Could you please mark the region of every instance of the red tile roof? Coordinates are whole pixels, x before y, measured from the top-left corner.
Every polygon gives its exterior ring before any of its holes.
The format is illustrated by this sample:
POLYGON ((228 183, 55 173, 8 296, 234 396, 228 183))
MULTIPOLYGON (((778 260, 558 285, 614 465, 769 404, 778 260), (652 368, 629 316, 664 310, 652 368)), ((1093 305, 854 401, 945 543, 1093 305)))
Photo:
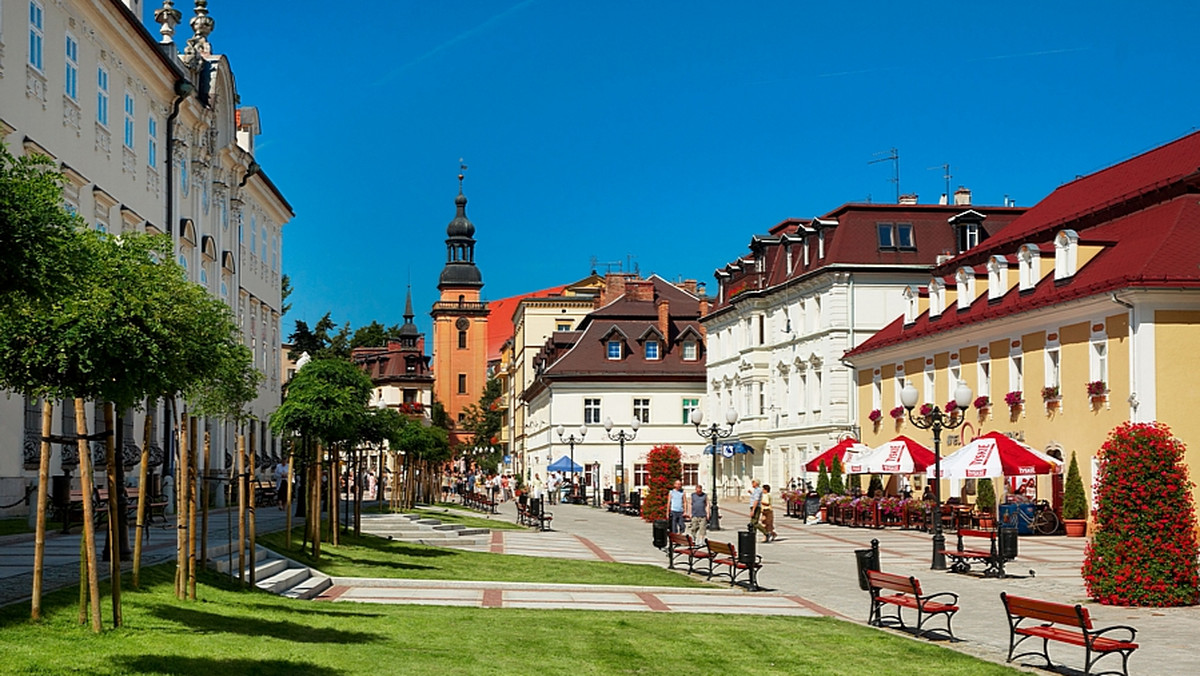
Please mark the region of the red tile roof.
POLYGON ((558 295, 567 287, 563 285, 488 302, 489 316, 487 334, 487 361, 491 362, 500 359, 502 345, 514 335, 513 313, 520 302, 528 298, 558 295))

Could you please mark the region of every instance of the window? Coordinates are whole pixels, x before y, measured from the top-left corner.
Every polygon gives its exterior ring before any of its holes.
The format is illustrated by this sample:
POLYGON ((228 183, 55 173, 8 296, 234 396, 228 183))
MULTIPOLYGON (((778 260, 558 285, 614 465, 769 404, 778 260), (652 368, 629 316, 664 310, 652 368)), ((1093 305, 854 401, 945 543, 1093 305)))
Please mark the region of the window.
POLYGON ((107 70, 102 66, 97 68, 97 122, 107 128, 108 122, 109 88, 109 75, 107 70))
POLYGON ((694 398, 682 398, 682 420, 683 424, 690 424, 691 413, 699 407, 699 400, 694 398))
POLYGON ((1061 374, 1060 370, 1061 348, 1056 345, 1048 345, 1044 352, 1045 356, 1045 385, 1048 387, 1061 387, 1061 374))
POLYGON ((977 378, 978 390, 977 395, 987 397, 991 400, 991 361, 981 353, 977 365, 977 378))
POLYGON ((571 330, 571 323, 563 323, 561 322, 556 325, 556 331, 562 332, 566 332, 571 330))
POLYGON ((586 398, 584 401, 584 423, 589 425, 596 424, 601 424, 601 400, 598 398, 586 398))
POLYGON ((257 252, 257 225, 256 216, 252 215, 250 229, 251 236, 250 245, 250 251, 252 255, 257 252))
POLYGON ((646 464, 635 464, 634 469, 634 487, 643 487, 648 485, 649 481, 649 474, 646 464))
POLYGON ((899 249, 915 249, 912 224, 904 223, 899 223, 896 227, 896 244, 899 249))
POLYGON ((981 225, 977 223, 963 223, 958 230, 958 239, 959 253, 964 252, 978 245, 980 242, 981 225))
POLYGON ((32 0, 29 5, 29 51, 28 55, 29 65, 40 71, 43 69, 44 16, 44 12, 41 3, 32 0))
POLYGON ((936 403, 936 388, 935 390, 936 375, 932 367, 928 367, 924 372, 924 390, 922 393, 923 403, 936 403))
POLYGON ((761 314, 757 316, 757 330, 758 334, 757 345, 761 345, 765 344, 765 317, 761 314))
POLYGON ((685 487, 699 485, 699 463, 684 463, 682 480, 685 487))
POLYGON ((265 263, 268 257, 268 233, 266 225, 263 225, 261 231, 261 243, 260 256, 265 263))
POLYGON ((682 356, 683 360, 688 361, 695 361, 698 357, 698 343, 694 340, 688 340, 683 343, 682 356))
POLYGON ((65 66, 64 89, 65 94, 73 100, 77 100, 78 84, 78 42, 68 33, 65 38, 65 66))
POLYGON ((655 340, 648 340, 645 344, 645 358, 648 360, 658 360, 660 357, 659 342, 655 340))
POLYGON ((1023 354, 1017 349, 1010 353, 1009 360, 1009 391, 1023 391, 1023 354))
POLYGON ((130 149, 134 149, 134 127, 135 105, 133 96, 127 91, 124 96, 124 145, 130 149))
POLYGON ((1107 348, 1106 337, 1102 336, 1098 339, 1094 338, 1091 344, 1090 377, 1090 381, 1101 381, 1107 384, 1108 379, 1107 372, 1107 348))
POLYGON ((635 398, 633 401, 633 417, 643 424, 648 424, 650 421, 650 399, 646 398, 635 398))
POLYGON ((607 358, 610 360, 618 360, 622 358, 621 342, 618 340, 609 340, 607 343, 607 358))
POLYGON ((458 333, 458 349, 467 349, 467 331, 461 329, 458 333))
POLYGON ((148 118, 148 136, 147 155, 148 165, 152 168, 156 168, 157 162, 157 120, 152 116, 148 118))
POLYGON ((1078 254, 1078 234, 1073 230, 1068 229, 1061 232, 1055 237, 1055 279, 1065 279, 1074 275, 1076 271, 1078 254))
POLYGON ((467 374, 458 374, 458 394, 467 394, 467 374))
POLYGON ((881 223, 877 225, 879 248, 884 249, 891 249, 896 247, 895 243, 892 223, 881 223))

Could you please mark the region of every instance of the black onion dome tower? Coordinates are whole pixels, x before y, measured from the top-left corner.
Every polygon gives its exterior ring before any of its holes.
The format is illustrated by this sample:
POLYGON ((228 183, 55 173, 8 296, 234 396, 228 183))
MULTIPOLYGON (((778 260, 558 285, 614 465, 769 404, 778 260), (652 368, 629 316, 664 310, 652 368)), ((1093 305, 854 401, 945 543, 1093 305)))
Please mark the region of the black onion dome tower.
POLYGON ((463 193, 462 184, 464 176, 459 174, 459 193, 455 199, 456 214, 447 227, 447 262, 440 276, 438 288, 481 288, 483 284, 481 274, 474 261, 474 250, 475 242, 473 236, 476 229, 466 215, 467 199, 463 193))
POLYGON ((399 331, 399 341, 404 348, 415 348, 419 339, 420 334, 413 321, 415 316, 413 311, 412 304, 411 286, 407 289, 405 313, 403 314, 404 322, 399 331))

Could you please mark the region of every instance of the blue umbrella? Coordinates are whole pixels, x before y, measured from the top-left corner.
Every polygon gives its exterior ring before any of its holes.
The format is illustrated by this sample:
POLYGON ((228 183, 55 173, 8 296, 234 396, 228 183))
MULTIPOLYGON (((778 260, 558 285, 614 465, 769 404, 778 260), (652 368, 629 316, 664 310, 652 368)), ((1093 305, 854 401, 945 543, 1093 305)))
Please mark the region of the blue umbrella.
POLYGON ((564 455, 547 466, 547 471, 564 472, 583 472, 583 467, 572 462, 568 457, 564 455))

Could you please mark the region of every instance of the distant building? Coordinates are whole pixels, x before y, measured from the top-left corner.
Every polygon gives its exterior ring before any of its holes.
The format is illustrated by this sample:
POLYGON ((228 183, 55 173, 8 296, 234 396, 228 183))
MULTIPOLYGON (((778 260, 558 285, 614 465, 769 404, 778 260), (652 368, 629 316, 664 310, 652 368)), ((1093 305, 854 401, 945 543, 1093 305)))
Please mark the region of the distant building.
POLYGON ((636 438, 625 446, 626 475, 630 489, 648 485, 645 464, 648 451, 657 444, 676 444, 683 453, 685 481, 692 485, 701 479, 704 442, 687 420, 704 392, 704 331, 698 320, 707 309, 707 301, 697 294, 694 281, 678 287, 655 275, 643 280, 631 275, 610 274, 593 310, 568 331, 554 331, 536 354, 526 358, 535 378, 520 396, 526 409, 524 431, 526 472, 546 475, 546 464, 571 452, 555 431, 559 424, 576 436, 580 425, 588 427, 583 442, 575 446, 574 457, 592 488, 616 485, 619 445, 605 436, 604 419, 612 418, 615 428, 629 431, 635 417, 641 422, 636 438))
POLYGON ((407 295, 404 322, 400 329, 398 338, 389 340, 386 346, 354 348, 351 353, 351 360, 362 367, 370 377, 375 388, 370 402, 371 406, 390 408, 404 414, 428 419, 432 398, 434 378, 430 363, 431 358, 425 355, 425 336, 419 333, 413 321, 414 317, 410 290, 407 295))
POLYGON ((706 419, 724 422, 726 409, 733 407, 740 417, 731 440, 745 453, 724 459, 718 473, 731 492, 756 477, 772 485, 787 485, 792 478, 808 478, 802 465, 847 435, 858 436, 860 423, 852 370, 840 360, 843 354, 878 332, 903 310, 902 290, 927 281, 935 264, 1003 232, 1025 209, 971 205, 970 191, 960 188, 951 204, 918 204, 912 195, 899 204, 846 204, 818 218, 785 220, 750 241, 750 252, 716 271, 718 287, 714 308, 702 320, 708 334, 706 419))
MULTIPOLYGON (((911 289, 893 321, 847 355, 857 370, 857 419, 863 421, 865 441, 871 445, 909 427, 886 414, 900 404, 899 391, 910 381, 921 393, 921 401, 944 407, 960 379, 989 404, 968 411, 968 426, 950 436, 948 448, 984 432, 1000 431, 1067 460, 1075 452, 1087 492, 1096 476, 1096 454, 1111 429, 1126 420, 1165 422, 1188 447, 1187 465, 1200 467, 1200 423, 1195 410, 1195 350, 1200 324, 1200 133, 1194 133, 1141 155, 1061 186, 997 235, 969 251, 937 266, 918 288, 911 289), (879 425, 867 422, 873 410, 883 414, 879 425)), ((1059 503, 1061 475, 1032 481, 1018 477, 1008 486, 1059 503)), ((949 495, 974 488, 948 481, 949 495)))
POLYGON ((475 227, 466 215, 467 200, 462 190, 463 175, 459 174, 459 193, 455 199, 456 214, 446 228, 447 261, 439 277, 438 289, 441 295, 432 308, 434 346, 434 397, 444 408, 455 428, 450 431, 451 448, 470 443, 471 435, 462 430, 467 406, 478 403, 486 384, 487 372, 488 303, 481 301, 482 275, 474 261, 475 227))
MULTIPOLYGON (((0 2, 0 137, 14 154, 39 154, 51 157, 66 178, 63 202, 95 229, 116 234, 133 232, 169 235, 188 277, 230 306, 263 379, 258 396, 250 405, 252 436, 247 440, 262 466, 283 453, 265 422, 279 404, 282 381, 280 319, 283 226, 293 217, 292 208, 255 158, 255 137, 262 131, 258 108, 241 105, 229 57, 215 52, 209 37, 215 25, 204 3, 197 3, 189 23, 192 34, 180 52, 173 33, 184 19, 178 11, 164 8, 154 13, 162 27, 158 41, 143 25, 139 0, 0 2)), ((29 512, 19 500, 36 477, 40 443, 40 401, 0 396, 0 504, 20 503, 0 514, 29 512)), ((161 401, 149 401, 143 412, 125 411, 119 453, 130 470, 140 462, 144 414, 152 417, 151 482, 164 471, 172 424, 161 401)), ((194 426, 212 433, 212 456, 200 463, 214 473, 231 467, 236 429, 213 419, 194 426)), ((51 473, 69 476, 79 461, 74 447, 53 446, 51 473)), ((55 414, 54 434, 74 434, 73 413, 55 414)), ((88 404, 88 428, 95 432, 99 405, 88 404)), ((99 441, 92 450, 103 457, 99 441)))

